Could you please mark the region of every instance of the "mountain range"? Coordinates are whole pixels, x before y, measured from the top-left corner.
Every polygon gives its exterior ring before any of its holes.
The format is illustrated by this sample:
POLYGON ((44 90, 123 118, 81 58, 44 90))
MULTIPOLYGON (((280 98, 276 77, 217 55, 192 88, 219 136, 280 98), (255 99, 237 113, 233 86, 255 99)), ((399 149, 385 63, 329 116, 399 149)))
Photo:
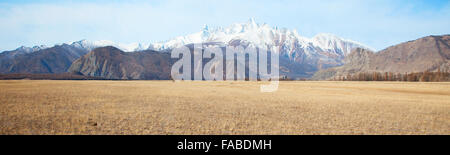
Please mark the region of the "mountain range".
POLYGON ((15 50, 11 51, 7 51, 0 54, 0 74, 17 73, 31 73, 35 74, 40 73, 61 73, 66 72, 72 63, 74 61, 89 52, 89 50, 81 48, 77 48, 70 45, 65 44, 61 45, 56 45, 50 48, 45 48, 41 49, 21 47, 15 50))
POLYGON ((27 47, 20 47, 14 50, 0 53, 0 74, 23 73, 60 73, 69 72, 89 76, 111 79, 169 79, 171 65, 177 60, 169 58, 171 49, 181 46, 199 43, 210 46, 224 47, 228 45, 236 46, 236 45, 260 47, 267 47, 280 46, 280 74, 291 79, 309 78, 320 79, 326 79, 343 74, 369 70, 400 72, 411 69, 408 64, 422 62, 415 66, 413 70, 429 70, 438 66, 449 67, 447 52, 448 46, 448 35, 442 36, 432 36, 391 47, 379 52, 375 52, 369 47, 355 41, 344 39, 332 34, 321 33, 311 38, 300 36, 296 30, 290 30, 282 28, 272 27, 266 24, 258 24, 253 18, 247 22, 243 23, 237 23, 225 28, 210 28, 205 25, 199 32, 165 41, 153 43, 135 43, 129 44, 115 43, 111 41, 94 41, 82 40, 69 43, 58 44, 52 47, 41 46, 27 47), (406 66, 400 67, 392 67, 393 65, 406 66))
POLYGON ((442 36, 430 36, 392 46, 378 52, 374 52, 366 49, 356 48, 344 59, 345 64, 342 66, 322 70, 316 73, 313 77, 313 79, 322 80, 331 79, 351 75, 355 75, 359 73, 367 73, 378 72, 383 73, 387 72, 394 73, 402 73, 422 72, 426 71, 430 72, 437 71, 450 71, 450 35, 444 35, 442 36))
POLYGON ((170 57, 170 53, 147 50, 135 52, 125 52, 113 46, 108 46, 95 49, 91 52, 74 61, 68 70, 68 72, 94 77, 102 77, 108 79, 127 79, 131 80, 148 79, 154 80, 169 79, 170 77, 171 66, 173 62, 170 57))

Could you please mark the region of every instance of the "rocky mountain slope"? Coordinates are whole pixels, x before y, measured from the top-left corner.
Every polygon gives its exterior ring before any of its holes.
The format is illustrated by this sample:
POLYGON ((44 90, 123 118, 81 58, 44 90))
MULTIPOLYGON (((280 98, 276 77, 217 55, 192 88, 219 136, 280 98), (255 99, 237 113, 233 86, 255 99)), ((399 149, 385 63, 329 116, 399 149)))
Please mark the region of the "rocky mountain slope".
POLYGON ((65 44, 61 45, 57 45, 53 47, 49 48, 28 48, 22 47, 15 50, 1 53, 0 58, 0 74, 15 73, 61 73, 66 72, 72 63, 72 62, 88 52, 86 49, 78 48, 65 44))
POLYGON ((101 77, 108 79, 127 79, 131 80, 138 79, 154 80, 163 79, 170 79, 170 72, 172 61, 169 53, 165 53, 148 50, 137 52, 124 52, 117 48, 110 46, 105 47, 97 48, 73 62, 68 71, 69 72, 81 74, 86 76, 101 77))
POLYGON ((430 36, 392 46, 376 53, 365 49, 354 49, 345 59, 345 65, 320 71, 314 75, 313 79, 328 79, 336 77, 345 76, 349 74, 355 74, 361 72, 390 72, 394 73, 417 72, 444 70, 450 71, 450 35, 443 35, 441 36, 430 36))

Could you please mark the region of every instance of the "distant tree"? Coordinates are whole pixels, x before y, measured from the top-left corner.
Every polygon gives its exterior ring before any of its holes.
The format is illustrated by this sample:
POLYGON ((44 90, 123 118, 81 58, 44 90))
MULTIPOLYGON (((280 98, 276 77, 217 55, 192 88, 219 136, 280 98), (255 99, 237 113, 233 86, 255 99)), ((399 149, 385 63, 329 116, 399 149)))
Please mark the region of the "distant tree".
MULTIPOLYGON (((418 82, 416 81, 425 82, 431 82, 450 81, 450 73, 449 73, 438 68, 437 71, 433 72, 429 71, 419 72, 410 72, 412 73, 405 72, 404 74, 400 73, 388 72, 381 73, 383 72, 360 72, 352 74, 348 73, 346 75, 336 76, 331 79, 337 81, 403 81, 418 82)), ((283 80, 292 80, 288 78, 286 79, 283 80)), ((283 77, 281 79, 285 78, 287 77, 283 77)))
POLYGON ((389 73, 385 72, 383 81, 388 81, 388 74, 389 73))
POLYGON ((373 72, 372 80, 375 81, 379 80, 378 79, 377 77, 377 73, 375 72, 373 72))
POLYGON ((440 82, 441 80, 441 74, 440 67, 438 67, 437 77, 437 81, 435 82, 440 82))

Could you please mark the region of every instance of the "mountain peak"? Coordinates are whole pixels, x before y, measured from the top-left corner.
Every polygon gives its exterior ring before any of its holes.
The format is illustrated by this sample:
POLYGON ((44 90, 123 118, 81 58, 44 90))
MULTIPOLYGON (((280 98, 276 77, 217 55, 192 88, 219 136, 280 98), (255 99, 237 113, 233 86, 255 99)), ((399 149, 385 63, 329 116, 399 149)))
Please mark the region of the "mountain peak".
POLYGON ((46 45, 41 45, 39 46, 35 46, 31 47, 21 46, 18 48, 14 50, 19 51, 21 51, 27 53, 29 53, 37 51, 48 48, 49 47, 44 46, 46 45))
POLYGON ((254 27, 258 27, 258 23, 257 25, 255 18, 251 17, 253 18, 251 18, 248 20, 248 24, 254 27))
POLYGON ((206 24, 204 24, 202 28, 202 31, 209 31, 209 26, 206 24))

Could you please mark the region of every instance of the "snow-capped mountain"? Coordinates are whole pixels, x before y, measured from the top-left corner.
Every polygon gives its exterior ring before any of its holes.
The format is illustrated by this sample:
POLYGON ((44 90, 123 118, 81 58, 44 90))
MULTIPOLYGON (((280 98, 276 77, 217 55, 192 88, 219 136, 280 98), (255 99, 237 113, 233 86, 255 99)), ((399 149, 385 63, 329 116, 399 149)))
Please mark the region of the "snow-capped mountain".
POLYGON ((48 48, 48 47, 44 45, 39 45, 41 46, 36 46, 30 47, 22 46, 14 50, 17 51, 19 53, 29 53, 37 51, 48 48))
POLYGON ((208 43, 213 42, 218 43, 222 43, 226 45, 231 44, 236 42, 249 44, 258 47, 282 46, 281 55, 290 58, 288 59, 300 63, 305 63, 313 65, 320 65, 319 68, 324 67, 341 65, 343 59, 352 49, 357 47, 371 49, 366 46, 357 42, 341 38, 335 35, 323 33, 317 35, 312 38, 307 38, 300 35, 296 30, 280 29, 276 27, 271 27, 266 24, 258 24, 252 17, 248 22, 233 24, 226 28, 219 27, 219 28, 212 29, 205 25, 201 31, 190 35, 177 37, 171 40, 151 44, 149 48, 150 49, 161 51, 174 48, 188 44, 197 43, 208 43))
POLYGON ((365 46, 357 42, 341 38, 335 35, 323 33, 317 35, 312 38, 301 37, 296 30, 280 29, 276 27, 274 28, 266 24, 259 24, 252 18, 246 23, 237 23, 225 28, 220 27, 215 29, 210 29, 206 24, 200 32, 195 33, 185 36, 181 36, 167 41, 150 44, 150 48, 157 50, 169 49, 184 45, 193 43, 218 42, 228 43, 233 40, 245 40, 259 47, 269 45, 277 45, 296 42, 303 46, 316 46, 325 50, 332 50, 336 49, 347 52, 349 48, 356 46, 365 47, 365 46))
POLYGON ((78 41, 70 43, 69 44, 75 47, 80 48, 86 49, 90 51, 96 48, 101 47, 109 46, 113 46, 127 52, 137 51, 146 50, 149 46, 149 44, 136 43, 126 44, 121 43, 117 43, 110 41, 106 40, 92 41, 85 40, 81 40, 79 41, 78 41))
MULTIPOLYGON (((126 44, 120 43, 116 43, 112 41, 104 40, 94 41, 90 41, 83 39, 83 40, 72 42, 59 44, 55 44, 55 46, 68 45, 72 46, 76 48, 83 49, 89 51, 99 47, 112 46, 113 46, 127 52, 139 51, 148 49, 148 48, 150 44, 134 43, 126 44)), ((51 48, 45 45, 39 45, 41 46, 37 46, 29 47, 23 46, 11 51, 14 51, 14 53, 21 54, 30 53, 49 48, 51 48)), ((10 51, 4 51, 7 52, 12 52, 10 51)))
POLYGON ((48 48, 44 45, 40 45, 42 46, 38 46, 30 47, 22 46, 14 50, 1 52, 0 55, 0 61, 5 59, 9 59, 15 57, 19 55, 31 53, 37 51, 48 48))

